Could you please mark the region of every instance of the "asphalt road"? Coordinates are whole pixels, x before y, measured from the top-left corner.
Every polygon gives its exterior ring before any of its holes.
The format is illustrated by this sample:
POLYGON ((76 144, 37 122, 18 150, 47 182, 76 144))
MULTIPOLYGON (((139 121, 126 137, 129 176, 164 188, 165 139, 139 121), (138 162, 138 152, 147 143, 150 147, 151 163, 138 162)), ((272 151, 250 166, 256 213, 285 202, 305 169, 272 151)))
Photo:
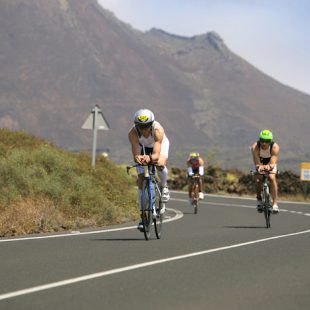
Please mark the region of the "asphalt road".
POLYGON ((281 213, 271 217, 271 229, 266 229, 263 216, 255 211, 255 201, 251 199, 209 196, 200 204, 198 214, 193 214, 193 210, 187 205, 187 199, 185 193, 172 193, 172 198, 168 205, 162 239, 158 241, 153 233, 153 240, 145 241, 143 234, 136 229, 136 223, 105 228, 101 230, 76 232, 54 235, 29 236, 22 238, 0 239, 0 310, 19 309, 43 310, 54 309, 149 309, 239 309, 270 309, 275 310, 310 309, 310 204, 279 203, 281 213))

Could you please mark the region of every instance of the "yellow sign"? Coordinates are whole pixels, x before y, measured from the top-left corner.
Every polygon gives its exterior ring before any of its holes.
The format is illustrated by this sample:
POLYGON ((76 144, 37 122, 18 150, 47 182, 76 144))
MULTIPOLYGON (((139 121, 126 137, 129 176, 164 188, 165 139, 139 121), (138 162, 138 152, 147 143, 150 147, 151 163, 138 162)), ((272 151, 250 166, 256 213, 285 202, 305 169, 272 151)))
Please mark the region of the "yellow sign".
POLYGON ((310 181, 310 163, 304 162, 300 164, 300 179, 303 181, 310 181))

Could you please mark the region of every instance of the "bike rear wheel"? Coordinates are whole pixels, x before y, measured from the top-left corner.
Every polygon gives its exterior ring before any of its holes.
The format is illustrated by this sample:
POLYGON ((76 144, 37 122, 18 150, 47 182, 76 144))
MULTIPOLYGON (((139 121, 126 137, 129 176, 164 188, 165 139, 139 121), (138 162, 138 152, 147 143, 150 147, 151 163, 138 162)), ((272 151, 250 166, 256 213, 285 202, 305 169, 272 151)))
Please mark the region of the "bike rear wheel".
POLYGON ((150 194, 149 189, 147 185, 147 182, 145 182, 143 186, 142 197, 142 212, 143 232, 146 240, 149 240, 151 235, 151 227, 153 222, 153 218, 152 209, 150 203, 150 198, 149 200, 150 194))

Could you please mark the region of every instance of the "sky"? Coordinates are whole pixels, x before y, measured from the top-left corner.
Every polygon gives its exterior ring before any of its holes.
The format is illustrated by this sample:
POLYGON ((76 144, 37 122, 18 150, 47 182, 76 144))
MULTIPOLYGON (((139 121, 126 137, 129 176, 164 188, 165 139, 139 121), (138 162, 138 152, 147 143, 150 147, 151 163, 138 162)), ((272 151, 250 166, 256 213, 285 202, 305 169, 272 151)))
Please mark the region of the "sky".
POLYGON ((170 33, 189 37, 213 31, 217 32, 230 50, 250 63, 263 72, 280 82, 310 95, 310 0, 305 0, 97 0, 103 7, 113 12, 118 19, 129 24, 134 28, 141 31, 146 31, 152 28, 158 28, 170 33))

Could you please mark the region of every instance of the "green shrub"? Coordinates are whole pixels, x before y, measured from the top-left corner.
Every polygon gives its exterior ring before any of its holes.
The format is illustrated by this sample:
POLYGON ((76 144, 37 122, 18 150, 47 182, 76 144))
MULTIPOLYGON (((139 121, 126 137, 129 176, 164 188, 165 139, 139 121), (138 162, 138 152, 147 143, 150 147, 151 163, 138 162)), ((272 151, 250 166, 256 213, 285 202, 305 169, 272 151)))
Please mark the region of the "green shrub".
POLYGON ((62 215, 62 226, 68 228, 78 228, 91 225, 102 225, 119 223, 128 220, 137 219, 138 211, 134 186, 132 179, 125 173, 125 169, 121 169, 108 160, 100 157, 94 170, 91 166, 89 157, 86 153, 74 154, 59 149, 43 140, 38 140, 24 133, 12 132, 0 130, 0 139, 2 139, 0 146, 0 204, 2 211, 17 205, 21 205, 20 201, 27 200, 27 206, 33 200, 39 209, 42 201, 48 201, 55 211, 62 215))

